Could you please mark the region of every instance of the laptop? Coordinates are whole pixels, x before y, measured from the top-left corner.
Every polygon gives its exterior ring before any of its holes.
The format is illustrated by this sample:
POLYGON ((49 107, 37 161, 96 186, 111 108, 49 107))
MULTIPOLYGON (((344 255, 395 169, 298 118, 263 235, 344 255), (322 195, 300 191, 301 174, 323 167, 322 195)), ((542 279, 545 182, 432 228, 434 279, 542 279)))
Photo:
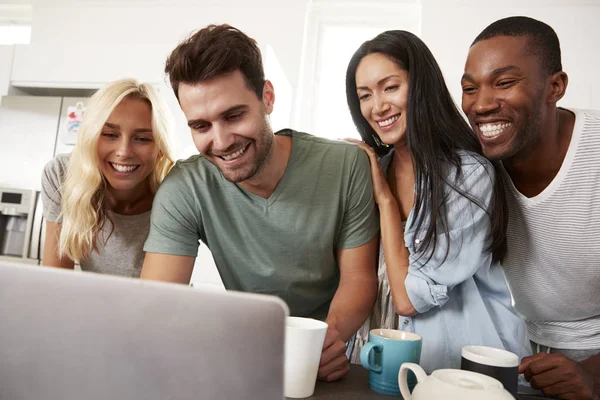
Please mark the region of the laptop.
POLYGON ((273 296, 234 292, 194 289, 182 285, 0 262, 0 399, 15 400, 89 400, 214 399, 283 400, 283 379, 285 319, 289 312, 284 302, 273 296))

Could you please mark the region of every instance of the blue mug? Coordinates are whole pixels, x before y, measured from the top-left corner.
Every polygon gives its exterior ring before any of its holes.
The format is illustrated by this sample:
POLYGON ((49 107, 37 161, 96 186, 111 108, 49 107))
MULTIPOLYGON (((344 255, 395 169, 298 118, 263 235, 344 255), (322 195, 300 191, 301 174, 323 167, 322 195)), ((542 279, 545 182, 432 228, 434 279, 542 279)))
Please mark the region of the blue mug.
MULTIPOLYGON (((400 391, 398 383, 398 376, 401 365, 406 362, 419 364, 422 345, 422 337, 413 333, 389 329, 372 329, 369 334, 369 341, 361 348, 360 358, 362 366, 369 370, 369 385, 372 390, 382 394, 394 396, 400 396, 400 391)), ((409 374, 408 383, 410 389, 416 385, 416 378, 413 374, 409 374)))

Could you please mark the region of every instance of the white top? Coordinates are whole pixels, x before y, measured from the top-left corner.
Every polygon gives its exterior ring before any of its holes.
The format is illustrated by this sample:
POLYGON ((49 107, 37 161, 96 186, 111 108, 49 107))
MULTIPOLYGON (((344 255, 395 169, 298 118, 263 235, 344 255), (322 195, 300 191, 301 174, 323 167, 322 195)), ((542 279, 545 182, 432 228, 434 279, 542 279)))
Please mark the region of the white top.
POLYGON ((530 339, 538 343, 555 348, 572 349, 585 349, 600 348, 600 111, 571 110, 576 117, 572 139, 564 161, 557 175, 544 191, 535 197, 528 198, 518 192, 509 178, 507 191, 509 211, 508 242, 508 253, 503 265, 515 302, 516 310, 526 319, 530 339))

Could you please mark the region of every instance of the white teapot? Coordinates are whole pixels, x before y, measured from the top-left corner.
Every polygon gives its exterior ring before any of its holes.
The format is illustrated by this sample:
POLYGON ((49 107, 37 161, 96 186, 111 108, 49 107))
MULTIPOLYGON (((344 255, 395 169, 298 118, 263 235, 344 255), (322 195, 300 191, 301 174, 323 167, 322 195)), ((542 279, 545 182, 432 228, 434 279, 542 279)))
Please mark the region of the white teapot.
POLYGON ((453 400, 514 400, 514 398, 502 385, 498 380, 479 373, 454 369, 444 369, 436 370, 429 377, 419 365, 412 363, 403 363, 399 371, 398 380, 401 394, 404 400, 436 400, 440 399, 453 400), (416 375, 417 383, 411 395, 407 384, 408 372, 410 370, 416 375))

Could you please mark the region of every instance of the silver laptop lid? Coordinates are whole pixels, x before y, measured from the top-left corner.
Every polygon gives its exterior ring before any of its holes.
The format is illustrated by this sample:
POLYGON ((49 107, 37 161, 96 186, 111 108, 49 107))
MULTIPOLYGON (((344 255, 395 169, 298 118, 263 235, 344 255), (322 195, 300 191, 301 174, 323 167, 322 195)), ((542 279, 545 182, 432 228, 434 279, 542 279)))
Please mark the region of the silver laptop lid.
POLYGON ((180 285, 38 267, 0 263, 0 399, 94 400, 139 399, 214 399, 283 400, 283 364, 285 321, 288 311, 284 302, 275 297, 233 292, 199 290, 180 285))

